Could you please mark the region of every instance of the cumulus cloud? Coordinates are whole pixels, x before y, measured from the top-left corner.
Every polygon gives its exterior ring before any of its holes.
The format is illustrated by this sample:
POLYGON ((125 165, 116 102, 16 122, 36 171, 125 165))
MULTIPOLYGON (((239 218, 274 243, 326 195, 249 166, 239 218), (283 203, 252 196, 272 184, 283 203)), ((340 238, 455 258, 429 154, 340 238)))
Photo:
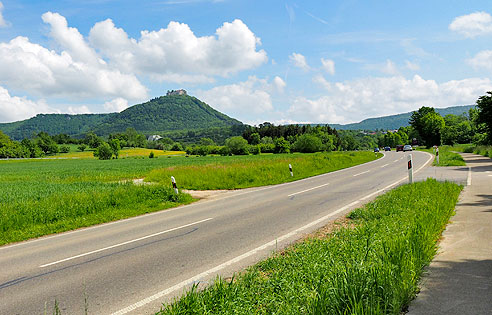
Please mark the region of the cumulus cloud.
POLYGON ((420 70, 420 66, 416 63, 411 62, 407 60, 405 62, 405 67, 410 70, 412 71, 416 71, 420 70))
POLYGON ((34 116, 39 113, 59 113, 59 111, 48 106, 44 101, 40 101, 36 102, 29 100, 25 97, 11 96, 8 90, 0 86, 0 122, 10 122, 22 120, 27 119, 34 116))
POLYGON ((92 112, 86 105, 83 105, 79 106, 69 106, 68 109, 68 113, 71 114, 91 114, 92 112))
POLYGON ((4 19, 3 15, 3 11, 4 7, 2 2, 0 2, 0 27, 6 27, 8 26, 8 22, 4 19))
POLYGON ((328 74, 333 75, 335 74, 335 64, 333 60, 321 58, 322 66, 323 70, 327 72, 328 74))
POLYGON ((301 54, 295 53, 291 53, 293 54, 289 56, 289 58, 293 64, 297 67, 302 69, 306 71, 310 69, 309 65, 307 63, 305 56, 301 54))
POLYGON ((220 111, 225 113, 242 121, 250 121, 255 119, 258 114, 264 114, 273 110, 271 95, 277 91, 280 86, 284 86, 285 82, 280 78, 276 77, 270 82, 265 79, 260 79, 254 76, 250 76, 247 81, 234 84, 219 86, 215 87, 210 90, 197 92, 197 97, 220 111))
POLYGON ((48 12, 43 15, 43 20, 51 26, 50 34, 57 44, 63 49, 60 53, 30 42, 28 38, 20 36, 13 39, 7 43, 0 43, 0 82, 10 87, 21 90, 27 90, 42 96, 66 97, 73 98, 110 96, 121 97, 136 100, 142 100, 147 98, 147 90, 133 74, 126 74, 116 69, 108 67, 102 59, 98 58, 94 50, 87 45, 82 36, 76 29, 68 27, 66 19, 60 15, 48 12))
POLYGON ((277 91, 282 92, 286 86, 286 85, 285 81, 281 78, 277 76, 273 79, 273 85, 276 89, 277 91))
POLYGON ((485 34, 492 33, 492 16, 486 12, 480 11, 482 12, 475 12, 470 14, 457 17, 452 22, 449 26, 449 30, 455 31, 467 37, 473 38, 474 37, 485 34))
POLYGON ((90 42, 110 63, 127 72, 147 75, 154 79, 164 81, 183 82, 211 80, 205 76, 217 75, 226 76, 259 66, 268 60, 266 52, 262 50, 257 51, 257 46, 261 45, 261 41, 242 21, 237 19, 230 23, 226 22, 216 30, 215 36, 209 36, 197 37, 186 23, 170 22, 167 27, 156 31, 142 31, 139 39, 130 38, 122 28, 117 28, 110 18, 94 25, 90 31, 89 38, 90 42))
POLYGON ((328 90, 331 88, 331 84, 321 75, 316 75, 312 80, 313 82, 318 84, 328 90))
POLYGON ((492 69, 492 50, 485 50, 476 54, 473 58, 466 60, 467 63, 476 69, 483 69, 491 71, 492 69))
POLYGON ((327 85, 326 95, 315 99, 300 97, 295 99, 287 112, 290 117, 294 117, 297 122, 330 123, 342 123, 357 122, 369 117, 375 117, 413 111, 423 106, 444 107, 455 105, 473 104, 478 97, 491 89, 492 83, 490 79, 471 78, 469 79, 448 81, 440 84, 433 80, 426 80, 416 74, 412 79, 407 79, 401 76, 359 79, 351 81, 339 82, 327 85))
POLYGON ((394 75, 398 74, 398 70, 396 64, 390 60, 388 59, 387 59, 385 64, 381 67, 381 71, 386 74, 393 75, 394 75))
POLYGON ((128 102, 126 99, 121 98, 117 98, 110 101, 104 103, 103 106, 104 110, 108 112, 120 112, 124 110, 129 107, 128 102))

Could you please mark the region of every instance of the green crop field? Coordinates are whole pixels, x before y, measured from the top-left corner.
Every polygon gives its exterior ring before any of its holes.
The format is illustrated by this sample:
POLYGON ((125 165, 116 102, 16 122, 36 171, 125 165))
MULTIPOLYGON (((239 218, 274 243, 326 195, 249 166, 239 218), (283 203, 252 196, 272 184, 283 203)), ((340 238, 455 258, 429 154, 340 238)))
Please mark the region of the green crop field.
POLYGON ((327 237, 317 237, 298 243, 239 274, 229 281, 217 279, 213 285, 202 291, 198 290, 196 285, 182 297, 169 305, 164 305, 158 315, 175 314, 401 314, 418 291, 418 283, 424 268, 432 259, 436 252, 436 244, 453 211, 462 187, 449 182, 441 183, 433 179, 396 188, 363 207, 355 210, 349 215, 350 221, 327 237))
POLYGON ((279 183, 304 178, 374 160, 376 156, 370 152, 335 152, 331 153, 262 155, 252 156, 212 156, 200 157, 170 156, 151 159, 142 157, 125 158, 105 161, 93 159, 70 159, 52 160, 48 159, 4 160, 0 162, 0 245, 45 235, 125 218, 192 202, 191 196, 181 193, 176 197, 170 185, 170 175, 176 176, 179 188, 190 188, 199 189, 222 188, 231 189, 279 183), (154 182, 150 185, 134 185, 131 180, 141 178, 154 182), (290 162, 294 168, 295 177, 291 177, 287 167, 290 162), (227 172, 216 172, 220 168, 227 172))

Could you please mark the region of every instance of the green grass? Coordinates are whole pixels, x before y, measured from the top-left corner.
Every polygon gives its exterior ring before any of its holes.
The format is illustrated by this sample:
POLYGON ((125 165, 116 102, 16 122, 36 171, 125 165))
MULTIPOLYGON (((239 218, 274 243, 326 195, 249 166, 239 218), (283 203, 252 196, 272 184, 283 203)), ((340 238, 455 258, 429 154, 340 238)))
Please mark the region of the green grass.
MULTIPOLYGON (((330 153, 302 154, 267 155, 252 156, 230 160, 225 163, 219 160, 205 166, 185 165, 153 170, 145 180, 152 182, 168 182, 171 175, 175 177, 179 187, 197 190, 224 189, 232 189, 253 187, 276 184, 292 181, 337 170, 349 167, 374 160, 376 155, 371 152, 334 152, 330 153), (292 165, 294 176, 289 173, 289 164, 292 165)), ((383 156, 379 153, 378 157, 383 156)))
MULTIPOLYGON (((307 177, 365 162, 375 159, 375 155, 369 152, 343 153, 336 152, 327 154, 296 154, 218 157, 209 156, 205 157, 163 156, 153 159, 138 157, 104 161, 93 159, 81 159, 45 160, 41 159, 9 160, 0 161, 0 245, 124 218, 172 207, 194 201, 188 194, 180 194, 177 199, 171 188, 170 176, 162 176, 152 185, 133 185, 131 179, 142 178, 153 179, 160 171, 185 168, 195 170, 185 176, 190 179, 201 176, 204 170, 220 167, 240 173, 242 177, 235 185, 230 181, 238 178, 228 178, 226 174, 210 178, 215 181, 227 183, 231 189, 244 187, 244 182, 260 185, 275 183, 267 180, 272 175, 276 183, 307 177), (269 174, 265 176, 265 182, 257 181, 257 174, 268 170, 269 174), (291 179, 287 164, 292 162, 296 176, 291 179), (300 165, 308 165, 312 168, 304 168, 300 165), (256 179, 250 182, 248 175, 256 179), (262 165, 263 169, 257 169, 258 165, 262 165)), ((176 175, 180 189, 184 188, 181 173, 176 175)))
MULTIPOLYGON (((458 151, 453 147, 452 147, 444 145, 439 147, 439 163, 437 163, 437 159, 435 158, 432 165, 435 166, 465 166, 466 164, 464 160, 461 156, 461 155, 452 151, 458 151)), ((435 155, 435 153, 434 149, 427 149, 419 148, 419 150, 428 152, 434 155, 435 155)))
POLYGON ((217 279, 214 284, 202 291, 194 287, 174 303, 164 306, 158 315, 171 314, 400 314, 419 290, 417 286, 423 269, 436 253, 436 243, 453 212, 461 187, 449 182, 441 183, 434 180, 423 182, 402 186, 378 198, 364 207, 353 211, 350 215, 354 227, 342 227, 327 238, 313 238, 297 244, 235 276, 232 281, 217 279))

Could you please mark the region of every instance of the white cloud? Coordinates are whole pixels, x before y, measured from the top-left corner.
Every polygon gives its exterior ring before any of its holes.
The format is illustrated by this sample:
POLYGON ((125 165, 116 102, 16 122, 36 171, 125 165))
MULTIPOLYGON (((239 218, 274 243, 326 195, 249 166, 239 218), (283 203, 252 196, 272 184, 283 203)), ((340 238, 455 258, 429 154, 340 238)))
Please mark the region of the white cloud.
POLYGON ((218 86, 206 91, 199 91, 196 93, 198 98, 220 111, 240 120, 245 121, 254 120, 258 114, 264 114, 273 110, 271 94, 278 90, 279 84, 281 87, 283 81, 279 77, 275 77, 270 84, 266 79, 260 79, 254 76, 250 76, 247 81, 228 85, 218 86))
POLYGON ((335 64, 333 60, 321 58, 322 66, 323 68, 328 74, 333 75, 335 74, 335 64))
POLYGON ((412 71, 416 71, 420 70, 420 66, 416 63, 411 62, 407 60, 405 62, 405 67, 410 70, 412 71))
POLYGON ((449 26, 449 30, 455 31, 462 34, 466 37, 472 38, 481 35, 485 34, 492 33, 492 16, 486 12, 480 11, 482 12, 475 12, 471 14, 456 17, 453 21, 449 26))
POLYGON ((277 76, 276 76, 273 81, 272 84, 276 89, 277 91, 282 92, 286 86, 286 85, 285 81, 281 78, 277 76))
POLYGON ((289 58, 294 65, 306 71, 310 69, 310 68, 306 61, 305 56, 301 55, 303 54, 294 53, 293 54, 289 56, 289 58))
POLYGON ((92 113, 90 109, 85 105, 80 105, 82 106, 69 106, 68 109, 68 113, 71 114, 90 114, 92 113))
POLYGON ((68 28, 65 18, 59 15, 47 12, 43 16, 43 20, 51 26, 50 34, 58 45, 65 50, 60 53, 30 42, 28 38, 20 36, 13 39, 7 43, 0 43, 0 82, 10 87, 21 90, 27 90, 42 96, 66 97, 73 98, 110 96, 126 98, 136 100, 142 100, 147 98, 147 90, 133 74, 125 74, 116 69, 108 67, 87 44, 77 30, 73 28, 68 28))
POLYGON ((10 24, 4 19, 3 15, 3 11, 4 7, 2 2, 0 2, 0 27, 6 27, 10 24))
POLYGON ((381 71, 386 74, 393 75, 394 75, 398 74, 398 70, 396 65, 395 64, 395 63, 388 59, 387 59, 385 64, 381 67, 381 71))
POLYGON ((104 103, 103 106, 104 110, 108 112, 120 112, 124 110, 129 107, 128 102, 126 99, 121 98, 117 98, 110 101, 104 103))
POLYGON ((331 89, 331 83, 326 80, 322 75, 317 75, 311 80, 315 83, 317 83, 323 87, 328 90, 331 89))
POLYGON ((50 107, 43 101, 36 102, 29 100, 25 97, 10 96, 8 90, 0 86, 0 122, 10 122, 22 120, 27 119, 34 116, 39 113, 59 113, 59 111, 50 107))
POLYGON ((316 99, 310 99, 303 97, 296 98, 287 112, 290 117, 299 122, 330 123, 342 123, 357 122, 367 118, 394 114, 416 110, 422 106, 443 107, 458 105, 473 104, 479 96, 492 89, 492 81, 488 79, 473 78, 446 82, 440 84, 433 80, 426 80, 416 74, 411 80, 400 76, 358 79, 353 81, 339 82, 327 85, 326 95, 316 99))
POLYGON ((110 63, 127 72, 145 75, 160 81, 189 82, 196 79, 200 82, 211 79, 205 77, 213 75, 227 76, 240 71, 257 67, 268 61, 266 52, 262 50, 256 50, 261 41, 242 21, 237 19, 230 23, 226 22, 216 30, 215 36, 209 36, 197 37, 186 23, 170 22, 167 27, 156 31, 142 31, 139 39, 129 38, 124 30, 115 26, 112 20, 108 19, 94 25, 90 32, 89 39, 91 43, 110 63))
POLYGON ((484 69, 490 71, 492 70, 492 50, 485 50, 476 54, 473 58, 466 60, 467 63, 476 69, 484 69))

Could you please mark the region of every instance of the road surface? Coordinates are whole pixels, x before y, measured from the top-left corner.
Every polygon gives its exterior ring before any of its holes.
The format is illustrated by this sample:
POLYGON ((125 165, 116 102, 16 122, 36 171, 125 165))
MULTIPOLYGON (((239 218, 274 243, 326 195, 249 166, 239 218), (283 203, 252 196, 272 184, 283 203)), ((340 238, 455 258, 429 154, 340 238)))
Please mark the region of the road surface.
MULTIPOLYGON (((87 305, 90 314, 143 314, 156 312, 162 303, 180 294, 193 283, 207 283, 219 275, 226 276, 265 257, 271 252, 320 227, 401 183, 407 182, 407 153, 386 152, 385 156, 375 161, 350 168, 286 184, 242 190, 225 194, 214 200, 205 201, 160 212, 7 246, 0 247, 0 314, 36 314, 51 313, 56 299, 63 314, 83 314, 87 305)), ((425 170, 432 160, 432 155, 422 152, 412 152, 414 171, 425 170)))

